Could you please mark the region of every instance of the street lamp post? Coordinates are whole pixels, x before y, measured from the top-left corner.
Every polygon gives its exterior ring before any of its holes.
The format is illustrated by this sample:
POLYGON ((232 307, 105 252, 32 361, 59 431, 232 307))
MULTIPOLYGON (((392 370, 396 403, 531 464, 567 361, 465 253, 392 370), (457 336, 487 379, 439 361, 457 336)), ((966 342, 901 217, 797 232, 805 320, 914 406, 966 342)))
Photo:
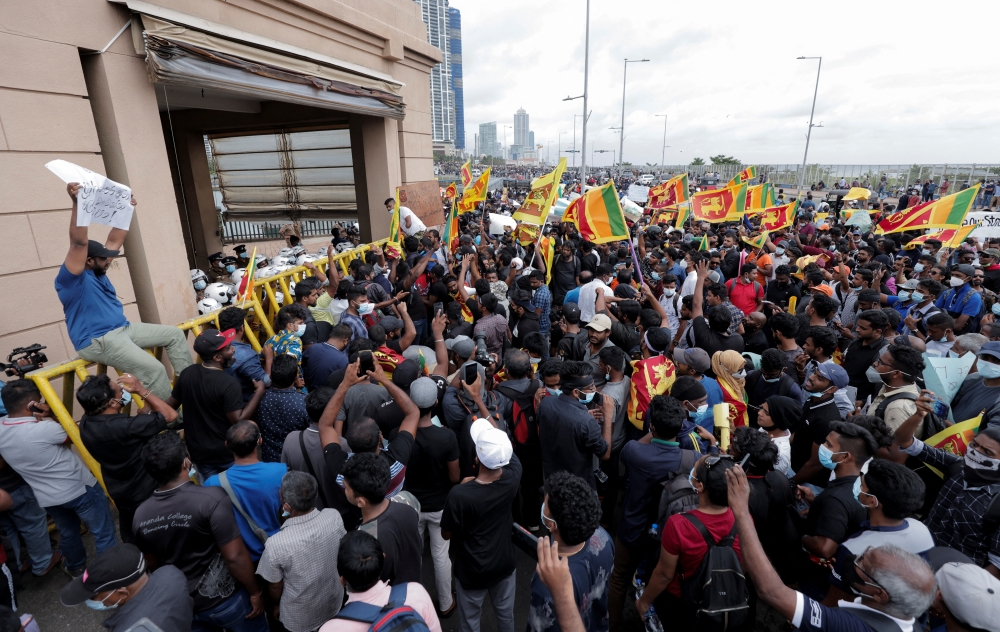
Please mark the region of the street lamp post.
MULTIPOLYGON (((618 155, 623 157, 624 124, 625 112, 625 99, 627 75, 627 63, 638 63, 651 61, 647 59, 635 60, 624 59, 623 87, 623 96, 622 109, 621 124, 622 134, 620 138, 620 145, 618 155)), ((621 165, 619 165, 619 177, 621 174, 621 165)))
POLYGON ((612 153, 613 155, 613 159, 611 165, 613 168, 615 161, 616 150, 612 149, 610 150, 596 150, 596 153, 612 153))
POLYGON ((506 144, 506 129, 508 128, 512 128, 512 126, 508 125, 504 124, 506 125, 503 125, 504 131, 504 155, 503 157, 504 161, 504 165, 506 165, 507 155, 508 148, 506 144))
POLYGON ((808 153, 809 144, 811 136, 811 131, 813 127, 813 119, 815 110, 815 106, 818 92, 818 86, 820 75, 822 61, 822 57, 811 57, 801 56, 796 59, 802 60, 805 59, 818 59, 817 76, 814 92, 814 97, 809 122, 809 127, 807 133, 807 138, 801 173, 800 172, 799 181, 797 189, 797 197, 801 197, 804 183, 805 171, 808 153))
POLYGON ((663 171, 665 159, 666 135, 668 115, 664 114, 662 115, 654 115, 654 117, 664 117, 664 127, 663 146, 661 150, 661 162, 660 166, 661 172, 663 171))

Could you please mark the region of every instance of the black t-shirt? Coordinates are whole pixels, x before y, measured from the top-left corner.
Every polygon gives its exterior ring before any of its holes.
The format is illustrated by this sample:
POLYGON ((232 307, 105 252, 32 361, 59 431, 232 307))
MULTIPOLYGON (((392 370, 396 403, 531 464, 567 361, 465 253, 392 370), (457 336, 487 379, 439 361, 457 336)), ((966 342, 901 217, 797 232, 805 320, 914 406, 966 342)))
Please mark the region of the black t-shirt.
POLYGON ((552 276, 550 288, 554 297, 560 300, 555 301, 559 303, 566 293, 578 286, 576 280, 580 273, 581 269, 581 261, 575 257, 569 261, 564 261, 560 256, 555 258, 552 267, 552 276))
MULTIPOLYGON (((830 429, 830 422, 843 419, 832 397, 828 400, 815 404, 808 403, 803 408, 803 415, 796 427, 791 445, 790 457, 792 470, 797 472, 812 456, 813 445, 820 445, 825 441, 830 429)), ((820 487, 825 487, 829 481, 829 470, 824 468, 807 482, 820 487)))
POLYGON ((104 482, 111 497, 117 502, 138 503, 148 498, 156 487, 156 483, 143 467, 141 456, 141 450, 148 440, 166 429, 168 424, 161 413, 130 415, 120 414, 88 416, 84 415, 80 422, 80 436, 86 448, 100 464, 104 482))
POLYGON ((746 352, 761 354, 770 346, 762 329, 748 336, 743 334, 744 348, 746 352))
POLYGON ((824 492, 816 496, 810 508, 806 521, 804 535, 813 535, 826 537, 840 544, 860 529, 861 523, 867 520, 867 510, 854 499, 853 487, 856 476, 843 476, 829 482, 824 492))
MULTIPOLYGON (((372 416, 384 437, 392 439, 406 416, 395 400, 390 400, 381 404, 372 416)), ((441 405, 448 385, 445 377, 434 374, 429 377, 434 380, 438 388, 438 402, 432 414, 441 418, 442 414, 441 405)))
POLYGON ((742 337, 738 335, 729 335, 717 332, 711 329, 705 317, 699 317, 691 320, 693 329, 696 346, 705 350, 711 359, 716 351, 730 350, 734 350, 740 353, 744 353, 744 342, 742 337))
POLYGON ((867 345, 861 339, 857 339, 851 343, 845 351, 841 363, 849 378, 849 385, 857 388, 856 400, 865 401, 869 395, 874 399, 881 388, 882 383, 874 384, 869 381, 866 374, 867 369, 872 366, 890 341, 880 338, 867 345))
POLYGON ((198 486, 189 482, 164 492, 154 491, 153 495, 138 507, 133 522, 136 544, 141 551, 154 555, 161 565, 171 564, 181 570, 187 579, 188 592, 194 599, 194 609, 196 613, 219 605, 236 591, 237 587, 221 554, 220 548, 241 537, 230 499, 222 488, 198 486))
POLYGON ((801 298, 801 289, 799 285, 789 282, 787 286, 781 287, 777 282, 773 281, 767 284, 767 288, 765 292, 765 299, 787 310, 789 303, 791 297, 801 298))
POLYGON ((608 445, 603 438, 600 423, 588 413, 585 405, 571 397, 544 397, 539 405, 537 415, 541 445, 541 459, 543 472, 546 477, 558 471, 565 471, 578 476, 596 488, 594 477, 594 457, 606 453, 608 445))
POLYGON ((412 506, 402 503, 390 502, 385 511, 377 517, 360 525, 359 530, 369 533, 379 541, 385 556, 384 565, 380 579, 394 586, 407 583, 421 581, 421 565, 423 548, 418 529, 418 513, 412 506))
POLYGON ((185 439, 191 459, 195 464, 225 465, 233 462, 233 454, 225 445, 225 437, 230 425, 227 413, 243 409, 243 399, 239 381, 234 377, 220 370, 208 368, 201 364, 193 364, 183 370, 177 379, 171 395, 179 400, 183 407, 185 439))
POLYGON ((183 573, 174 566, 165 565, 150 573, 146 585, 123 605, 113 611, 103 624, 107 630, 127 630, 141 619, 147 618, 164 632, 187 632, 191 630, 192 608, 192 598, 188 592, 187 582, 183 573))
POLYGON ((443 509, 447 495, 453 485, 450 480, 448 462, 459 460, 459 449, 457 437, 450 428, 432 426, 418 428, 407 470, 405 489, 413 494, 421 503, 421 512, 435 512, 443 509))
POLYGON ((501 477, 489 484, 483 484, 474 480, 453 487, 448 495, 441 519, 441 529, 451 533, 450 549, 455 575, 464 589, 473 590, 486 589, 513 573, 516 567, 516 558, 511 536, 513 520, 512 505, 519 489, 522 467, 516 455, 512 455, 509 464, 503 467, 501 477))
POLYGON ((3 465, 0 469, 0 488, 10 493, 15 491, 26 484, 26 481, 12 468, 7 465, 3 465))
POLYGON ((402 291, 409 292, 409 295, 404 299, 407 306, 407 311, 411 319, 415 322, 427 318, 427 309, 419 292, 415 291, 414 287, 404 287, 401 281, 395 284, 393 296, 402 291))
POLYGON ((453 301, 449 293, 445 284, 440 281, 436 281, 428 288, 428 296, 432 301, 431 306, 433 307, 433 302, 441 302, 445 307, 453 301))

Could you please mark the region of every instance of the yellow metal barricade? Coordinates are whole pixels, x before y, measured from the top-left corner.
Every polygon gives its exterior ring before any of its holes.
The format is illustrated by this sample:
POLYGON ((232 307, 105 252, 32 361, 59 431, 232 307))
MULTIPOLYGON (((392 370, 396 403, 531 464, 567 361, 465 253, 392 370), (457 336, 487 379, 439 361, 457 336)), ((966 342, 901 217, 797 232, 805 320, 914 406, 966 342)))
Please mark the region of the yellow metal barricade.
MULTIPOLYGON (((105 489, 100 466, 82 443, 78 427, 74 417, 75 396, 77 380, 81 383, 91 374, 107 374, 107 366, 78 358, 52 366, 38 369, 25 376, 34 382, 57 420, 79 452, 84 462, 105 489), (61 397, 55 390, 52 380, 63 379, 61 397)), ((313 275, 306 267, 299 266, 274 276, 256 280, 253 294, 248 300, 233 303, 254 316, 266 338, 274 335, 273 321, 280 306, 294 302, 288 287, 289 280, 295 281, 313 275), (284 294, 282 305, 278 304, 275 293, 276 286, 284 294), (266 299, 269 309, 265 309, 260 302, 266 299)), ((201 333, 209 323, 219 328, 219 310, 178 324, 178 328, 195 336, 201 333)), ((363 256, 372 246, 385 244, 388 240, 381 240, 334 256, 331 265, 337 265, 345 275, 351 260, 363 256)), ((248 320, 244 320, 244 333, 255 351, 260 352, 263 342, 253 331, 248 320)), ((146 350, 157 358, 162 358, 163 348, 158 348, 146 350)), ((328 263, 325 257, 314 262, 319 267, 328 263)), ((138 406, 143 404, 140 396, 132 394, 138 406)), ((197 363, 201 358, 195 357, 197 363)))

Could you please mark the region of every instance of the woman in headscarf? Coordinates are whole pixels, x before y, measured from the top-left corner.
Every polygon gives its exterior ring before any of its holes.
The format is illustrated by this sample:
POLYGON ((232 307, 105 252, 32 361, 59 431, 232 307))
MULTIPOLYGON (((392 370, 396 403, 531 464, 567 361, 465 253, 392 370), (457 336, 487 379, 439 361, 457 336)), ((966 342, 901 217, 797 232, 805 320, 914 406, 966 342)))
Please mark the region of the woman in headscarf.
POLYGON ((774 465, 774 470, 783 474, 790 466, 790 445, 791 429, 802 416, 802 407, 796 399, 777 395, 768 398, 761 406, 758 412, 758 427, 778 446, 778 456, 774 465))
POLYGON ((712 369, 723 392, 723 403, 729 405, 729 424, 731 429, 748 425, 747 405, 745 389, 746 361, 740 353, 734 350, 716 351, 712 358, 712 369))

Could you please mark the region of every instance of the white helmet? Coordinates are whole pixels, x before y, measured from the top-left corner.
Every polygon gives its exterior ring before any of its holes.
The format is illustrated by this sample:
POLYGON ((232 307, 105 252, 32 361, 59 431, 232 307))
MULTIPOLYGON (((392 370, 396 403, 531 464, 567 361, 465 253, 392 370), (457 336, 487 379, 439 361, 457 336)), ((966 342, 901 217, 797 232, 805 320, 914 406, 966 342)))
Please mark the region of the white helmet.
POLYGON ((319 258, 326 256, 327 252, 327 246, 322 246, 317 250, 316 255, 319 258))
POLYGON ((347 252, 357 247, 353 243, 349 242, 342 242, 336 246, 336 251, 339 253, 347 252))
POLYGON ((207 287, 208 281, 207 275, 199 269, 193 269, 190 271, 191 281, 196 290, 203 290, 207 287))
POLYGON ((218 301, 213 298, 206 298, 198 302, 197 307, 198 305, 199 314, 203 315, 221 309, 222 307, 218 301))
POLYGON ((285 272, 294 268, 296 266, 288 264, 287 264, 285 265, 276 265, 272 266, 274 269, 278 271, 278 273, 283 272, 285 272))
POLYGON ((289 256, 283 255, 279 255, 271 258, 271 266, 276 267, 286 266, 293 264, 294 258, 289 256))
POLYGON ((297 246, 290 248, 289 256, 299 257, 298 256, 306 252, 305 248, 301 246, 297 246))
POLYGON ((292 248, 288 247, 284 247, 279 250, 278 255, 281 256, 287 256, 291 255, 292 252, 292 248))
POLYGON ((290 281, 288 285, 289 285, 289 292, 294 296, 296 284, 294 281, 290 281))
POLYGON ((233 272, 230 277, 233 283, 238 287, 246 273, 246 268, 239 268, 233 272))
POLYGON ((309 262, 314 262, 318 259, 315 256, 303 253, 299 255, 296 259, 296 265, 301 267, 304 263, 309 262))
POLYGON ((278 304, 283 304, 284 298, 284 297, 283 293, 279 292, 275 292, 275 297, 278 304))
POLYGON ((234 288, 232 286, 222 283, 217 282, 208 285, 205 291, 205 298, 210 298, 215 300, 221 305, 227 304, 234 298, 236 293, 234 288))
POLYGON ((255 274, 255 279, 259 279, 274 276, 280 273, 278 269, 272 266, 266 266, 261 268, 258 268, 255 274))
POLYGON ((262 267, 267 265, 268 261, 267 257, 262 254, 258 254, 255 258, 255 267, 262 267))

